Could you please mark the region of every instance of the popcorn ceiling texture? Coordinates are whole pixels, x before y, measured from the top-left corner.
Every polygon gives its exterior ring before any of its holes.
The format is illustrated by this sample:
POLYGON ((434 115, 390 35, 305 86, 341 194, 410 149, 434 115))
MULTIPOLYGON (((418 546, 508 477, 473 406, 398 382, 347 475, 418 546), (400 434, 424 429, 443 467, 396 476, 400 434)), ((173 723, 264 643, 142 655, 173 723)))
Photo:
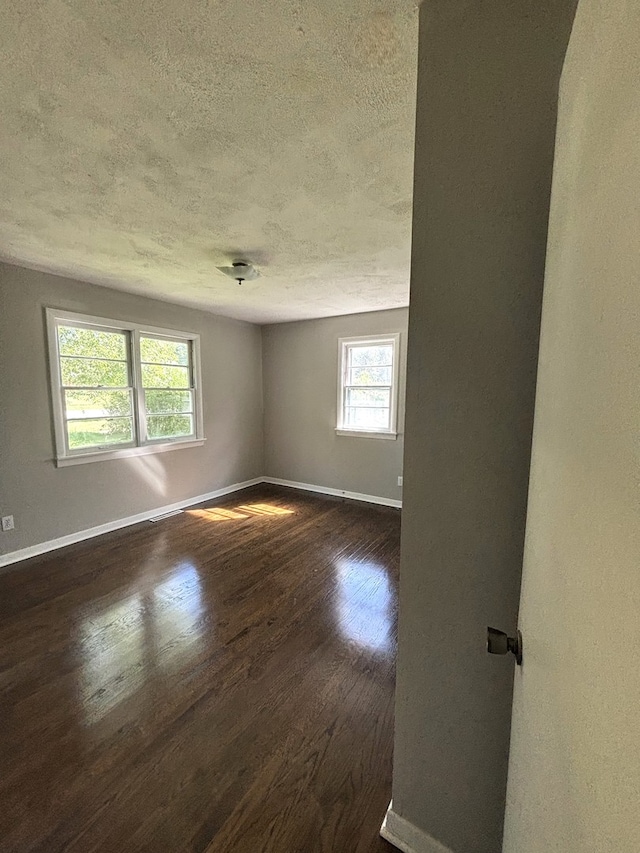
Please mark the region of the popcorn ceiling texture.
POLYGON ((407 0, 320 0, 135 0, 4 0, 0 33, 0 259, 260 323, 400 307, 408 304, 417 28, 417 8, 407 0), (261 279, 238 286, 215 268, 245 255, 261 269, 261 279))

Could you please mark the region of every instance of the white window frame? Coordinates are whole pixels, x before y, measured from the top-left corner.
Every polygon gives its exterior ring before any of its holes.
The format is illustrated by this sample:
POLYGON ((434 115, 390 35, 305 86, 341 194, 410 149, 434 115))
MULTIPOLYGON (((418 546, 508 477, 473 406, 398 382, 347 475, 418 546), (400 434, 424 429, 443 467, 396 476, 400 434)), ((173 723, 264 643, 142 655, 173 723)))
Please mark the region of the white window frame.
POLYGON ((50 381, 56 453, 55 460, 57 466, 62 467, 89 462, 131 457, 203 445, 205 441, 201 386, 200 336, 194 333, 75 313, 47 307, 46 312, 50 381), (106 331, 126 333, 130 342, 129 360, 130 380, 133 387, 133 398, 134 442, 114 447, 112 445, 89 449, 69 449, 67 445, 63 399, 63 387, 61 379, 58 326, 66 324, 106 331), (140 337, 147 335, 160 338, 190 342, 192 379, 194 400, 194 420, 195 434, 184 438, 166 439, 147 439, 145 423, 140 351, 140 337))
POLYGON ((340 436, 349 436, 388 439, 397 439, 400 346, 400 333, 382 335, 340 338, 338 342, 338 374, 337 419, 336 434, 340 436), (388 429, 356 429, 344 426, 344 421, 346 374, 348 362, 348 351, 351 346, 371 345, 376 346, 392 344, 393 359, 390 410, 390 425, 388 429))

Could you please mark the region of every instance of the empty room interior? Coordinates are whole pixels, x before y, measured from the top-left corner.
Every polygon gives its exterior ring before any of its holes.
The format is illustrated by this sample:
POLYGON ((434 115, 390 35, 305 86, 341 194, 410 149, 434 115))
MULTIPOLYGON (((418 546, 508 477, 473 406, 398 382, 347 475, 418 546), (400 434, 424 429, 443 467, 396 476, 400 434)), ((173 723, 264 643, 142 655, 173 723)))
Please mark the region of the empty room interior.
POLYGON ((492 0, 352 0, 142 0, 5 0, 0 33, 0 853, 637 853, 640 849, 640 672, 640 491, 640 334, 640 9, 630 0, 492 0))

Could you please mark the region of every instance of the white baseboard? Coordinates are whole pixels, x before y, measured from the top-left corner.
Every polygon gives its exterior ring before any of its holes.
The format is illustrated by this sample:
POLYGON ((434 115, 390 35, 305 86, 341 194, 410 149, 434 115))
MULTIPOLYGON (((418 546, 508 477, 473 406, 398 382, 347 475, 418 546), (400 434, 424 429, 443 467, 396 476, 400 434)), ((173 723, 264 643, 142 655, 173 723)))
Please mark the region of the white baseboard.
POLYGON ((332 496, 336 496, 359 501, 398 508, 402 508, 402 501, 378 496, 359 493, 322 486, 286 480, 278 478, 265 477, 261 480, 266 483, 288 487, 332 496))
POLYGON ((383 838, 405 853, 452 853, 452 851, 407 820, 394 812, 392 807, 394 803, 390 802, 380 833, 383 838))
POLYGON ((154 508, 150 510, 83 530, 5 554, 0 556, 0 569, 36 556, 147 520, 156 516, 226 495, 264 482, 329 495, 394 507, 401 507, 401 501, 325 487, 274 478, 259 477, 243 482, 234 484, 200 495, 167 505, 154 508))
POLYGON ((154 508, 148 511, 116 520, 18 550, 0 556, 0 569, 20 561, 52 551, 109 532, 142 522, 161 514, 180 509, 229 494, 263 482, 263 478, 259 477, 243 482, 234 484, 194 497, 164 506, 154 508))

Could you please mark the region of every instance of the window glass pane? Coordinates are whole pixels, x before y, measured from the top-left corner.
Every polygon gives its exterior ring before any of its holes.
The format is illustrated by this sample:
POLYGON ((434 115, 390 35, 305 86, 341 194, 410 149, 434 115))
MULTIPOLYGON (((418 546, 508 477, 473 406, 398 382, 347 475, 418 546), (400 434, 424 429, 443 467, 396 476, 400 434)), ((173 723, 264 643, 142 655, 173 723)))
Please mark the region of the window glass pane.
POLYGON ((179 437, 192 435, 194 431, 193 428, 193 419, 191 415, 152 415, 147 418, 147 432, 150 439, 179 437))
POLYGON ((113 418, 111 419, 75 419, 67 422, 67 430, 69 446, 72 449, 88 448, 127 443, 132 443, 134 438, 132 418, 113 418))
POLYGON ((149 362, 165 364, 185 365, 189 365, 189 342, 183 341, 174 341, 143 337, 141 335, 140 340, 140 353, 142 362, 149 362))
POLYGON ((145 392, 146 411, 150 414, 189 413, 193 412, 192 397, 191 391, 157 390, 145 392))
MULTIPOLYGON (((56 436, 69 451, 100 450, 110 446, 130 447, 139 445, 138 425, 142 426, 143 435, 153 441, 168 441, 194 437, 196 432, 196 394, 194 369, 194 341, 176 332, 156 336, 152 330, 140 333, 126 323, 79 316, 72 320, 48 312, 48 326, 57 344, 58 364, 52 363, 52 390, 56 404, 56 436)), ((60 457, 64 456, 65 447, 58 447, 60 457)))
POLYGON ((359 346, 355 345, 349 346, 350 358, 349 367, 370 366, 375 366, 379 365, 386 366, 392 365, 393 351, 393 347, 390 343, 385 345, 359 346))
POLYGON ((345 428, 366 429, 389 429, 390 421, 390 409, 386 408, 360 407, 345 407, 345 428))
POLYGON ((190 372, 188 367, 169 366, 146 364, 141 365, 143 387, 148 388, 190 388, 190 372))
POLYGON ((128 390, 89 390, 65 390, 66 419, 113 417, 120 415, 131 416, 131 397, 128 390))
POLYGON ((358 367, 348 369, 347 384, 352 385, 391 385, 392 381, 392 367, 358 367))
POLYGON ((90 357, 94 358, 127 360, 127 338, 125 333, 101 331, 70 326, 60 325, 58 329, 59 350, 61 355, 90 357))
POLYGON ((62 381, 63 386, 127 387, 129 383, 127 366, 125 362, 97 360, 93 359, 62 357, 60 361, 62 381))
POLYGON ((373 389, 364 388, 362 389, 351 388, 346 390, 346 398, 345 403, 347 407, 381 407, 390 408, 390 389, 387 388, 373 389))

